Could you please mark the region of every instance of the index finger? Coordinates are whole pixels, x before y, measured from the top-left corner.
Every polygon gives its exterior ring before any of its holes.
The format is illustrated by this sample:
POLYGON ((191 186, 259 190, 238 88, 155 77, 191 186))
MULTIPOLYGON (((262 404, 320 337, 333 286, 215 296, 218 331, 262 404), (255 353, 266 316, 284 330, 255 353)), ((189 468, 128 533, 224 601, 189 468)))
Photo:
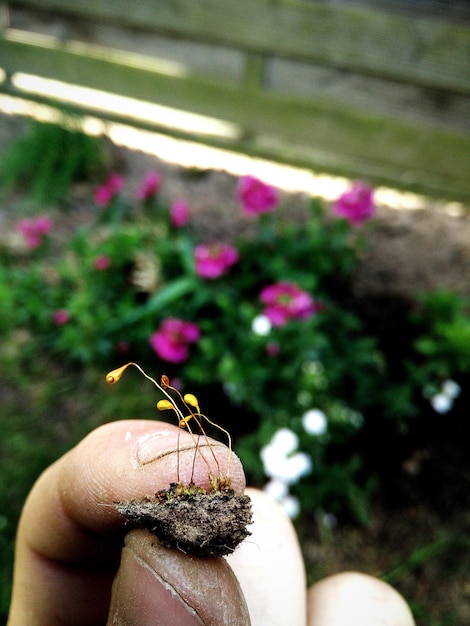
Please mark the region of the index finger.
MULTIPOLYGON (((21 518, 18 531, 13 596, 8 626, 18 626, 26 623, 51 626, 55 624, 105 624, 109 602, 111 585, 118 566, 126 520, 116 510, 115 503, 152 495, 160 489, 165 489, 179 478, 184 483, 192 481, 202 487, 209 488, 209 468, 214 473, 228 471, 229 451, 223 444, 212 441, 213 455, 208 445, 202 442, 195 457, 195 444, 190 435, 171 425, 153 421, 128 421, 112 422, 97 429, 42 474, 27 499, 21 518)), ((235 456, 231 462, 232 487, 241 493, 246 485, 241 464, 235 456)))

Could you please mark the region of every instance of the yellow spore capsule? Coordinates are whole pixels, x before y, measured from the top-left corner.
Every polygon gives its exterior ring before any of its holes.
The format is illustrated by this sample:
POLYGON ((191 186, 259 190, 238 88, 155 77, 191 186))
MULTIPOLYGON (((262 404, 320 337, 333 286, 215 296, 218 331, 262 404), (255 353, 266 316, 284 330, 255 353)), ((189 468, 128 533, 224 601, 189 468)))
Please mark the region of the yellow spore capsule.
POLYGON ((156 403, 156 406, 159 411, 170 410, 174 410, 174 406, 169 400, 164 399, 160 400, 156 403))
MULTIPOLYGON (((113 384, 119 381, 127 368, 133 366, 146 378, 154 384, 167 398, 156 402, 156 408, 161 411, 172 410, 178 419, 178 425, 180 429, 187 429, 195 445, 195 451, 200 453, 209 470, 209 476, 213 476, 214 480, 213 490, 230 487, 230 469, 232 454, 231 436, 227 430, 214 422, 200 412, 198 400, 196 396, 190 393, 183 395, 175 388, 171 386, 168 376, 162 375, 159 384, 150 376, 136 362, 129 362, 124 365, 109 372, 106 376, 106 383, 113 384), (202 425, 203 419, 224 433, 228 439, 229 455, 225 477, 222 475, 220 466, 212 445, 202 425), (212 455, 218 470, 219 475, 215 476, 205 456, 201 454, 199 440, 202 436, 212 455), (185 416, 175 400, 170 395, 170 391, 176 394, 178 399, 183 402, 190 415, 185 416), (193 429, 190 424, 192 419, 195 423, 193 429), (197 410, 193 413, 190 407, 194 407, 197 410)), ((180 483, 179 472, 179 456, 178 454, 177 482, 180 483)))
POLYGON ((199 413, 199 406, 198 401, 195 395, 190 393, 186 393, 183 398, 185 403, 196 408, 199 413))
POLYGON ((110 384, 114 384, 118 382, 122 376, 124 372, 132 363, 127 363, 127 364, 109 372, 106 376, 106 382, 110 384))

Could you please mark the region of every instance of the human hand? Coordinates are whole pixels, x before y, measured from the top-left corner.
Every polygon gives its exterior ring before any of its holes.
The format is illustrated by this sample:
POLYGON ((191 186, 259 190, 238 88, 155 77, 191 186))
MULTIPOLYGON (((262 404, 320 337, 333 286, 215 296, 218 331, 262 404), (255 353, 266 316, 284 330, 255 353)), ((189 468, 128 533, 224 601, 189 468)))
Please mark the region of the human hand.
MULTIPOLYGON (((177 441, 179 433, 179 467, 181 480, 188 483, 193 472, 194 444, 190 436, 174 426, 154 421, 118 421, 99 428, 44 472, 33 488, 25 504, 18 531, 13 594, 8 626, 117 625, 237 625, 270 626, 302 626, 306 623, 307 599, 301 553, 291 524, 279 506, 259 491, 247 490, 253 502, 254 523, 250 528, 253 534, 229 557, 200 559, 162 547, 151 533, 142 529, 128 532, 122 549, 123 537, 128 530, 125 519, 116 512, 115 503, 154 493, 175 481, 177 469, 177 441)), ((325 580, 309 591, 309 626, 389 624, 411 626, 413 621, 403 600, 384 583, 352 574, 325 580), (353 590, 360 621, 328 621, 331 607, 343 607, 349 590, 353 590), (394 621, 361 621, 364 608, 358 600, 365 591, 370 595, 366 606, 375 606, 378 611, 369 615, 397 616, 394 621)), ((197 485, 208 487, 208 469, 199 455, 194 466, 193 480, 197 485)), ((233 489, 243 492, 245 481, 240 462, 234 457, 231 472, 233 489)), ((227 468, 229 451, 221 443, 212 442, 221 469, 227 468)), ((213 463, 212 456, 206 455, 208 462, 213 463)))
MULTIPOLYGON (((60 624, 88 626, 98 624, 170 624, 248 624, 246 605, 237 580, 224 558, 199 559, 159 546, 154 536, 142 529, 128 533, 120 564, 123 537, 128 529, 125 518, 116 512, 115 502, 153 494, 176 480, 177 471, 177 439, 179 434, 179 469, 182 482, 189 482, 193 471, 194 443, 188 434, 171 425, 152 421, 118 421, 97 429, 42 474, 27 499, 18 529, 13 594, 8 626, 50 626, 60 624)), ((296 605, 294 612, 304 611, 303 573, 300 556, 294 552, 292 568, 288 566, 286 550, 290 545, 288 533, 280 542, 286 579, 290 577, 298 590, 292 599, 285 598, 286 603, 296 605)), ((257 581, 257 602, 264 602, 262 593, 276 594, 282 586, 268 572, 264 580, 257 581)), ((241 464, 235 456, 231 463, 232 485, 235 491, 242 492, 246 484, 241 464)), ((198 455, 195 463, 193 480, 197 485, 208 487, 208 468, 198 455)), ((229 450, 219 442, 213 442, 213 449, 222 469, 226 469, 229 450)), ((251 558, 255 568, 265 550, 260 544, 251 558)), ((215 473, 214 459, 201 448, 215 473)), ((285 525, 294 540, 290 525, 285 520, 285 525)), ((245 567, 238 556, 237 567, 245 567)), ((254 497, 256 511, 258 498, 257 493, 254 497)))

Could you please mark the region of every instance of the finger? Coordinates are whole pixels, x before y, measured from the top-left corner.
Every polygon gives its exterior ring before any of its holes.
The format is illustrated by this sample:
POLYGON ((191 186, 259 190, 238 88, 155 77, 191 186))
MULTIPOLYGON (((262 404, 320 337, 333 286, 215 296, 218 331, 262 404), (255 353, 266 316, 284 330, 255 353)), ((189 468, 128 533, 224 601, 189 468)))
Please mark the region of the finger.
POLYGON ((308 626, 389 626, 414 626, 414 621, 410 609, 400 594, 385 582, 367 575, 353 572, 347 572, 328 577, 317 583, 310 588, 308 594, 308 626))
MULTIPOLYGON (((62 624, 102 624, 106 622, 112 580, 118 568, 125 519, 117 513, 115 503, 154 494, 157 490, 166 488, 179 477, 185 483, 190 482, 192 476, 195 483, 203 487, 209 487, 209 472, 227 471, 229 452, 221 443, 212 443, 213 455, 206 444, 202 443, 196 456, 194 442, 188 434, 171 425, 149 421, 122 421, 108 424, 94 431, 77 446, 44 472, 33 488, 25 504, 18 531, 13 594, 9 626, 28 624, 35 626, 62 624)), ((232 485, 236 491, 242 491, 245 483, 241 463, 234 457, 231 463, 232 485)))
POLYGON ((254 522, 249 528, 252 533, 227 559, 239 580, 249 608, 252 626, 263 626, 267 624, 271 626, 306 626, 306 584, 303 560, 296 533, 290 520, 280 506, 263 492, 248 488, 246 492, 252 500, 254 522))
POLYGON ((134 530, 127 535, 119 572, 113 586, 113 594, 108 622, 109 626, 153 626, 157 623, 163 626, 250 626, 248 610, 239 584, 231 568, 223 558, 195 558, 161 546, 155 536, 146 530, 134 530))

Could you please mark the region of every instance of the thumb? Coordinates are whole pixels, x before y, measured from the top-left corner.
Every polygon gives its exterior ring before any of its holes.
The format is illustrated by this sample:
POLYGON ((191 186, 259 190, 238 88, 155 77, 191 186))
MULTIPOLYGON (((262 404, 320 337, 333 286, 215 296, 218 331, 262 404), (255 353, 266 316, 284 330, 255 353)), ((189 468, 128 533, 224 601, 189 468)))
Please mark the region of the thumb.
POLYGON ((231 568, 224 558, 197 558, 160 545, 157 538, 147 530, 140 529, 129 532, 126 537, 119 570, 113 585, 110 611, 107 624, 111 626, 184 626, 250 626, 250 620, 246 603, 239 584, 231 568))

